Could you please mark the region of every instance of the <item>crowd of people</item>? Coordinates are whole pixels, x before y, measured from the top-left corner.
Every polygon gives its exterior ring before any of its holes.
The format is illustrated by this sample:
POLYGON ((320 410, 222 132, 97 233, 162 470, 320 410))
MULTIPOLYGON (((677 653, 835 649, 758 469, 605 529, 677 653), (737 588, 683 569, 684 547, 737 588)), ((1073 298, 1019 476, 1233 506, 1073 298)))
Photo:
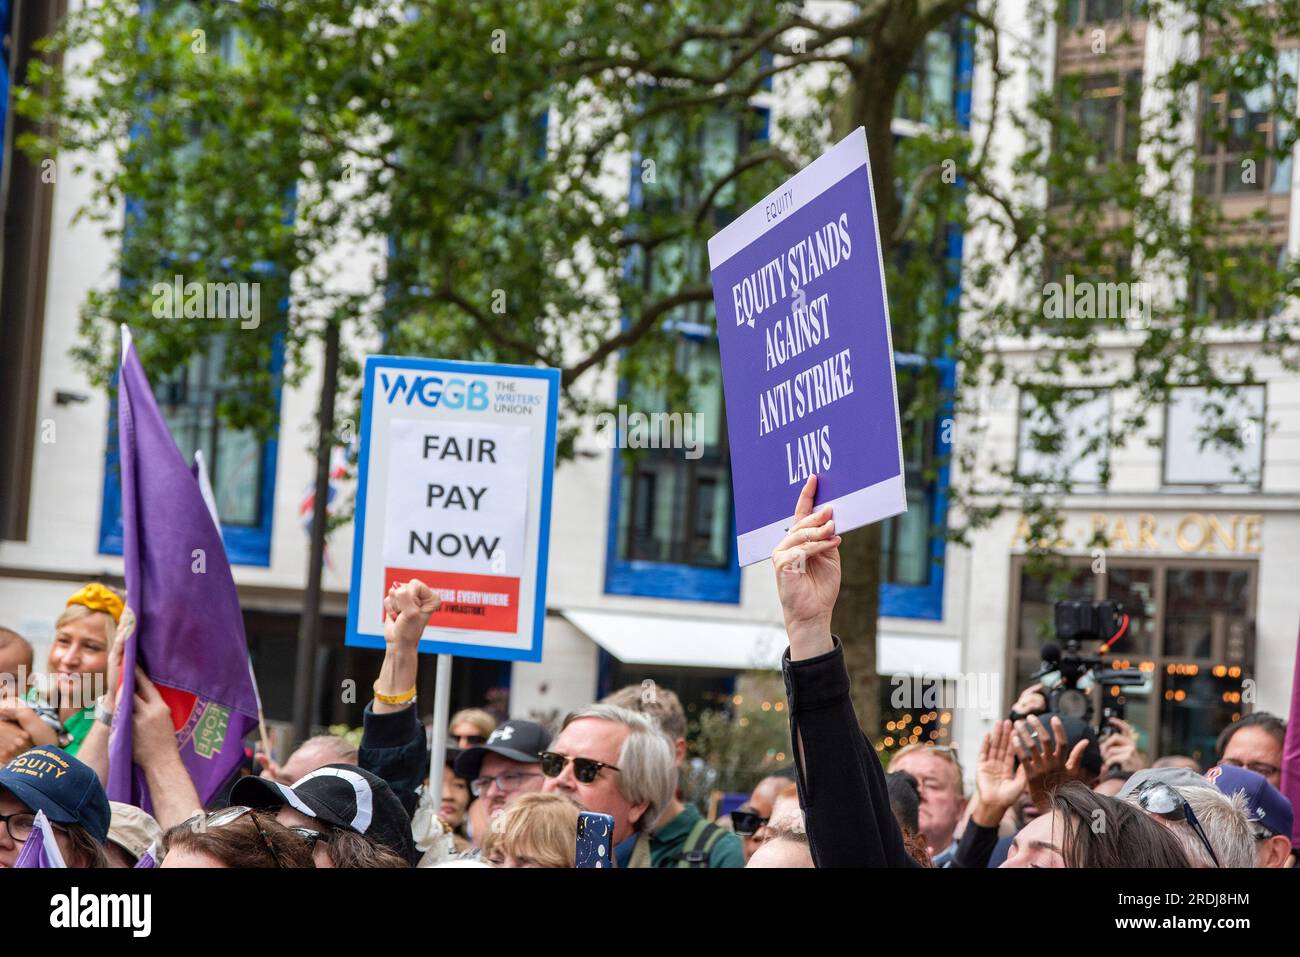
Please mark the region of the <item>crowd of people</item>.
MULTIPOLYGON (((710 821, 681 791, 687 748, 687 718, 675 692, 659 686, 630 686, 568 714, 556 729, 522 717, 502 721, 477 708, 456 713, 449 723, 441 780, 430 778, 429 736, 415 709, 419 641, 439 599, 419 579, 392 586, 384 602, 386 649, 358 747, 333 734, 310 738, 280 764, 261 753, 205 808, 179 756, 170 707, 139 668, 132 708, 119 708, 123 597, 100 583, 74 593, 59 619, 43 677, 26 689, 10 681, 0 695, 0 867, 12 867, 44 819, 68 867, 402 868, 439 866, 572 868, 582 811, 612 818, 611 867, 1288 867, 1294 864, 1291 802, 1279 791, 1285 723, 1269 713, 1251 713, 1222 731, 1216 765, 1204 770, 1190 757, 1166 756, 1147 766, 1133 729, 1115 718, 1104 736, 1078 718, 1049 713, 1044 688, 1031 685, 985 736, 976 760, 971 794, 955 748, 912 744, 891 754, 887 772, 854 713, 842 648, 829 627, 840 581, 839 539, 830 508, 814 509, 815 477, 803 488, 791 530, 772 556, 790 645, 783 662, 794 765, 770 771, 736 810, 710 821), (153 798, 147 808, 108 800, 109 744, 115 714, 132 716, 132 757, 153 798)), ((13 631, 0 628, 0 675, 33 674, 32 647, 13 631)))

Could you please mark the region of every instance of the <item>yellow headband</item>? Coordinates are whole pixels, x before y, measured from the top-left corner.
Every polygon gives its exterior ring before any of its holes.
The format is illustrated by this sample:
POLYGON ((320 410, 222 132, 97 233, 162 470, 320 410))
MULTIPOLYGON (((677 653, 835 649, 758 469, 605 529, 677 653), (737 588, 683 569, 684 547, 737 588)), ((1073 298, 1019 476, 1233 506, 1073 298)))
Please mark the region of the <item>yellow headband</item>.
POLYGON ((112 590, 100 583, 90 583, 79 590, 68 599, 67 606, 80 605, 88 608, 94 611, 103 612, 111 615, 115 622, 119 622, 124 606, 122 601, 112 590))

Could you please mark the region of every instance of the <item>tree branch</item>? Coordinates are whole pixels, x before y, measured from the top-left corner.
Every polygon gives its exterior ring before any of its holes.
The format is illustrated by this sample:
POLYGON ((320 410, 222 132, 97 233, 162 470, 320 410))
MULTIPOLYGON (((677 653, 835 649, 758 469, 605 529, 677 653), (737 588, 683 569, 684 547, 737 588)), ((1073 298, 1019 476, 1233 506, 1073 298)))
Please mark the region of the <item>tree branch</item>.
POLYGON ((634 343, 644 335, 658 319, 677 307, 694 302, 706 301, 712 298, 712 288, 710 284, 700 284, 680 290, 675 294, 664 298, 644 309, 636 322, 626 327, 618 334, 604 341, 586 357, 572 366, 565 368, 562 373, 562 386, 566 387, 591 368, 600 364, 610 355, 627 345, 634 343))

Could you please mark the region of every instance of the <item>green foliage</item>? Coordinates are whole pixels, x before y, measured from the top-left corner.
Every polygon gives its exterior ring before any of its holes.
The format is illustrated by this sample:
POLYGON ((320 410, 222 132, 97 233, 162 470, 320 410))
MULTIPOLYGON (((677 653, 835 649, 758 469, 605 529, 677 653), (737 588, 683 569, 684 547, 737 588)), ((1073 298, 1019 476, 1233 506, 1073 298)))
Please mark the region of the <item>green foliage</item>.
MULTIPOLYGON (((21 144, 37 157, 59 155, 94 174, 95 193, 84 211, 118 242, 121 284, 108 283, 85 303, 79 358, 105 383, 115 363, 115 324, 131 322, 150 370, 176 370, 216 332, 228 337, 226 374, 241 387, 225 396, 221 411, 233 424, 275 427, 271 350, 283 343, 288 382, 301 380, 326 322, 348 326, 339 390, 354 399, 360 355, 383 337, 384 351, 559 366, 566 391, 559 452, 572 455, 583 423, 605 408, 590 381, 614 364, 630 386, 675 407, 690 390, 673 361, 671 319, 713 322, 705 243, 714 231, 857 124, 868 131, 896 349, 958 362, 958 395, 944 395, 933 366, 917 377, 904 417, 928 422, 951 400, 959 427, 954 533, 987 521, 1011 500, 1047 523, 1069 483, 1065 475, 1026 476, 978 457, 985 400, 996 385, 1030 394, 1046 418, 1030 439, 1050 451, 1076 384, 1124 385, 1127 400, 1092 448, 1118 448, 1180 384, 1200 383, 1225 396, 1254 377, 1260 356, 1294 361, 1295 266, 1278 262, 1268 210, 1235 225, 1217 198, 1184 186, 1206 172, 1203 145, 1220 142, 1261 167, 1291 155, 1296 124, 1231 129, 1202 107, 1272 88, 1280 112, 1294 116, 1295 70, 1278 49, 1299 32, 1300 0, 1244 5, 1234 0, 1199 0, 1190 10, 1161 0, 1146 4, 1151 23, 1204 31, 1186 59, 1147 85, 1154 114, 1141 118, 1136 95, 1119 99, 1135 131, 1124 150, 1110 150, 1096 91, 1068 72, 1047 83, 1043 39, 1064 8, 1040 2, 1014 31, 1002 28, 995 4, 950 0, 891 0, 836 8, 834 18, 760 0, 639 4, 616 0, 466 4, 456 0, 240 0, 206 4, 160 0, 150 16, 118 2, 81 5, 49 48, 67 52, 65 74, 37 65, 17 103, 46 124, 21 144), (188 281, 262 281, 264 322, 255 330, 153 316, 154 286, 182 271, 188 281), (1146 319, 1044 316, 1044 283, 1067 273, 1092 283, 1132 279, 1139 270, 1170 287, 1146 319), (974 139, 950 111, 925 105, 923 57, 944 57, 938 30, 961 32, 992 71, 974 139), (1013 74, 1034 90, 1028 110, 1010 100, 1013 74), (955 227, 967 235, 959 276, 948 245, 955 227), (1211 346, 1224 336, 1260 346, 1236 353, 1211 346), (781 102, 766 138, 758 103, 781 102), (789 85, 798 84, 806 110, 789 111, 789 85), (912 121, 911 136, 894 137, 895 119, 912 121), (1024 349, 1050 330, 1054 348, 1024 349), (1179 138, 1190 125, 1204 132, 1191 145, 1179 138)), ((1212 422, 1208 439, 1239 444, 1241 428, 1212 422)))
POLYGON ((793 764, 783 682, 769 673, 759 672, 745 675, 736 685, 745 691, 730 709, 711 709, 701 712, 692 729, 690 751, 692 756, 702 758, 709 771, 709 780, 692 782, 697 798, 710 791, 748 792, 771 771, 793 764))

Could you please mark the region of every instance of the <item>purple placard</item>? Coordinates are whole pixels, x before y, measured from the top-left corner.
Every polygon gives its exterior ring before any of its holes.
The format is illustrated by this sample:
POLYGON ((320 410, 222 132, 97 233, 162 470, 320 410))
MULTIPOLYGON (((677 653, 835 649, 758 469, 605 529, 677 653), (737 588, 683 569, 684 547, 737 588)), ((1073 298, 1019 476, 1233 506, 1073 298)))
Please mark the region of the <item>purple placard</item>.
POLYGON ((809 474, 818 474, 817 503, 833 505, 837 531, 844 532, 907 510, 892 344, 865 134, 861 127, 709 240, 709 248, 727 413, 740 565, 766 560, 790 526, 797 494, 809 474))

